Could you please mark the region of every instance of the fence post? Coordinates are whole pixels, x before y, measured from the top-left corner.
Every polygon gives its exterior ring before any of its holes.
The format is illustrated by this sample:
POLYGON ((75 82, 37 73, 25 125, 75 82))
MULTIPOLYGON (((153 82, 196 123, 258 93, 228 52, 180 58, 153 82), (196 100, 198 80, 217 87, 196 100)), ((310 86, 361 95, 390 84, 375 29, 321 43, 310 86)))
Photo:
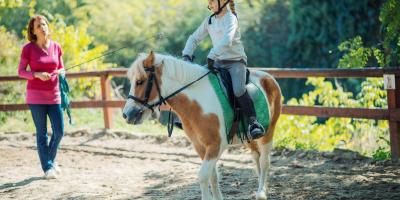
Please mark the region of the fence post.
MULTIPOLYGON (((104 101, 111 100, 110 93, 110 81, 108 73, 106 74, 101 75, 101 86, 102 100, 104 101)), ((103 106, 103 113, 104 123, 105 129, 109 129, 113 127, 112 118, 112 112, 111 108, 108 108, 104 103, 103 106)))
POLYGON ((392 115, 394 109, 399 109, 400 107, 400 76, 396 76, 393 74, 389 74, 391 75, 384 75, 384 78, 385 88, 387 91, 387 98, 389 114, 390 119, 389 120, 390 139, 391 149, 392 159, 395 160, 399 159, 400 149, 400 123, 398 119, 394 119, 391 117, 391 113, 392 115))

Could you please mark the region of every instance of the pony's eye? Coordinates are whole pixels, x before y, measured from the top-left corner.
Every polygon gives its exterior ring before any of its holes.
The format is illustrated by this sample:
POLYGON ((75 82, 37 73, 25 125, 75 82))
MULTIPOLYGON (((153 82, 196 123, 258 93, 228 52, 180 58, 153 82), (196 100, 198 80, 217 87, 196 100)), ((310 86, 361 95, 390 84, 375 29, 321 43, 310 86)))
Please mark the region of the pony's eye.
POLYGON ((137 81, 136 82, 137 87, 138 86, 142 85, 144 81, 140 80, 139 80, 137 81))

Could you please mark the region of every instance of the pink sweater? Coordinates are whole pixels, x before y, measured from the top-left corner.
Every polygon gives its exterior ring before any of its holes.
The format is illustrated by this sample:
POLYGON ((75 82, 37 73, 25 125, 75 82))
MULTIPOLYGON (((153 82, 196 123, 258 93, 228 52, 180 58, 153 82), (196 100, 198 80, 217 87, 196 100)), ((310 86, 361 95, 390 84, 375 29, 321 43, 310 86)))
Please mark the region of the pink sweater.
POLYGON ((18 72, 20 77, 28 79, 27 83, 26 102, 28 104, 60 104, 61 102, 59 87, 58 76, 57 74, 52 75, 51 79, 47 81, 43 81, 33 76, 34 72, 42 72, 55 73, 59 69, 63 68, 62 51, 60 45, 53 41, 50 41, 50 45, 47 51, 47 53, 33 42, 31 42, 25 45, 22 50, 18 72), (26 70, 29 64, 30 70, 26 70))

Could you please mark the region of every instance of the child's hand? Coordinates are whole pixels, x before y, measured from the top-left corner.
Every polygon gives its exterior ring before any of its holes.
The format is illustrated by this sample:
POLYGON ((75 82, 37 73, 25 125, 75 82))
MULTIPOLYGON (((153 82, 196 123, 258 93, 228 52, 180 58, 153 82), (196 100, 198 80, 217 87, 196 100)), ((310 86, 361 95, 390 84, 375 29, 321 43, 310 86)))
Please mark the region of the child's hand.
POLYGON ((50 79, 51 78, 51 74, 46 72, 35 72, 34 75, 34 77, 39 79, 43 81, 46 81, 50 79))
POLYGON ((214 66, 214 60, 213 60, 209 58, 207 58, 207 65, 209 70, 213 72, 211 73, 215 73, 214 74, 218 72, 218 71, 214 66))
POLYGON ((207 58, 207 64, 209 69, 213 69, 214 67, 214 60, 213 60, 209 58, 207 58))
POLYGON ((189 62, 193 62, 193 57, 191 57, 188 55, 183 55, 183 58, 181 58, 185 61, 189 62))

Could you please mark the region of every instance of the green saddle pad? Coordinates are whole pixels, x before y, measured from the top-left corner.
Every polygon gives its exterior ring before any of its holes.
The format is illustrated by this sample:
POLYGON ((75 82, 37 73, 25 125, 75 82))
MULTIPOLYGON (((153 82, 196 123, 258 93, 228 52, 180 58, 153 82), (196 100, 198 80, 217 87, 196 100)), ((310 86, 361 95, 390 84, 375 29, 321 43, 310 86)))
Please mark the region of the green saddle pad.
MULTIPOLYGON (((211 73, 208 77, 211 84, 218 97, 220 103, 223 109, 223 113, 224 117, 226 134, 227 134, 228 143, 232 143, 232 138, 228 136, 232 127, 234 115, 232 106, 230 105, 229 100, 224 91, 224 89, 219 80, 217 75, 211 73)), ((263 93, 259 87, 255 83, 250 82, 249 84, 253 84, 257 89, 255 94, 250 95, 253 101, 256 111, 257 119, 267 131, 270 123, 269 109, 269 105, 263 93)), ((239 127, 236 134, 237 134, 238 138, 245 139, 246 131, 247 133, 248 123, 246 119, 242 119, 239 123, 239 127)))

